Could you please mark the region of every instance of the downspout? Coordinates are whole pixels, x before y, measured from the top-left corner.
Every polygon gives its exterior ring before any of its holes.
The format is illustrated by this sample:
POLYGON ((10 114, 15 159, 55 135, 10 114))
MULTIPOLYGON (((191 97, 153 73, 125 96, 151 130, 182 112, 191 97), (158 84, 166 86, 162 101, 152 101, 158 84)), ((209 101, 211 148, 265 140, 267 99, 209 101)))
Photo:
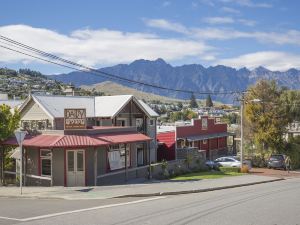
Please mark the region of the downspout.
POLYGON ((125 142, 125 182, 129 181, 128 180, 128 176, 127 163, 127 145, 125 142))

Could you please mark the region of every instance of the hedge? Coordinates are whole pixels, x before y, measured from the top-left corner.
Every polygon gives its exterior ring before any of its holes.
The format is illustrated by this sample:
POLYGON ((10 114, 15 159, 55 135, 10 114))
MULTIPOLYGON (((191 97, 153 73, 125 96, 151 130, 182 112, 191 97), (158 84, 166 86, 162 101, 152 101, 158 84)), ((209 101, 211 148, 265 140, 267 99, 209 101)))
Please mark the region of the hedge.
POLYGON ((224 173, 228 173, 233 172, 239 173, 240 172, 240 168, 238 167, 219 167, 219 170, 224 173))

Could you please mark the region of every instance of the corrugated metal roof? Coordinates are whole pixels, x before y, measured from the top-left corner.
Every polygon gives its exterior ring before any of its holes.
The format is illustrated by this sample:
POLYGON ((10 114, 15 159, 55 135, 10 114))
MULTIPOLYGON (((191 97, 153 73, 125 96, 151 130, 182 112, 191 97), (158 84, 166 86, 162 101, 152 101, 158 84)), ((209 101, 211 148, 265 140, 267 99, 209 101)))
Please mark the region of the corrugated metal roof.
MULTIPOLYGON (((38 147, 47 148, 80 147, 86 147, 103 146, 112 144, 127 143, 148 141, 152 140, 147 136, 140 133, 134 132, 124 132, 122 133, 112 133, 93 135, 40 135, 34 136, 26 135, 23 144, 24 147, 38 147)), ((10 145, 19 146, 15 137, 12 137, 1 143, 1 144, 6 145, 10 145)))
POLYGON ((143 101, 142 100, 138 100, 138 101, 140 104, 144 109, 144 111, 146 111, 150 117, 158 117, 159 115, 147 104, 143 101))
POLYGON ((64 136, 53 144, 52 147, 75 147, 94 146, 104 146, 109 144, 109 143, 102 140, 97 139, 90 136, 76 135, 64 135, 64 136))
POLYGON ((114 117, 125 105, 127 103, 131 100, 133 96, 131 95, 119 95, 117 96, 96 96, 95 99, 95 116, 98 117, 114 117))
POLYGON ((51 96, 43 95, 45 96, 37 95, 33 95, 33 98, 37 100, 53 117, 64 117, 64 109, 67 108, 85 108, 86 110, 86 116, 89 117, 93 117, 95 116, 94 101, 94 97, 82 96, 51 96))
POLYGON ((171 132, 166 132, 157 134, 157 138, 158 142, 164 143, 168 148, 173 147, 174 147, 175 141, 175 132, 173 131, 169 131, 171 132))
POLYGON ((106 96, 62 96, 40 95, 32 95, 33 99, 37 101, 51 116, 55 118, 59 118, 64 117, 64 108, 86 108, 86 117, 109 117, 111 118, 117 115, 130 100, 133 99, 137 102, 143 111, 151 117, 155 117, 159 116, 156 112, 151 109, 147 104, 140 100, 136 100, 133 95, 128 95, 106 96))
POLYGON ((0 105, 4 104, 9 106, 11 108, 19 107, 24 101, 20 100, 0 100, 0 105))
MULTIPOLYGON (((62 135, 40 135, 34 136, 26 135, 26 136, 23 142, 23 146, 26 147, 51 147, 54 143, 62 138, 62 135)), ((2 144, 7 145, 11 145, 18 146, 18 143, 15 137, 11 137, 2 143, 2 144)))
POLYGON ((124 133, 119 133, 101 134, 95 135, 96 138, 109 142, 113 144, 125 143, 140 142, 148 141, 152 140, 151 138, 143 134, 136 132, 128 132, 124 133))
POLYGON ((179 139, 183 139, 187 138, 188 140, 193 141, 203 140, 215 138, 222 137, 226 137, 232 134, 228 133, 229 132, 220 132, 222 133, 217 133, 202 135, 193 136, 189 136, 182 138, 176 138, 179 139))

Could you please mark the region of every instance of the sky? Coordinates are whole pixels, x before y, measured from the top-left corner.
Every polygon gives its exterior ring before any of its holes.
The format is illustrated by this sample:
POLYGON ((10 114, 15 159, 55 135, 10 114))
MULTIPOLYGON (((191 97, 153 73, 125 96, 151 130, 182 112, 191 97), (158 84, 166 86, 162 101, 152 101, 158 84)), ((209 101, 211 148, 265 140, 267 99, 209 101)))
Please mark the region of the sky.
MULTIPOLYGON (((0 29, 0 34, 33 47, 94 68, 99 68, 124 63, 130 63, 135 60, 140 59, 154 60, 160 58, 174 66, 189 64, 201 64, 207 67, 221 64, 237 68, 246 67, 250 69, 263 66, 271 70, 285 71, 291 68, 300 69, 300 0, 294 0, 130 0, 73 0, 28 0, 24 1, 16 0, 1 0, 0 29)), ((17 69, 24 67, 41 71, 46 74, 56 74, 71 71, 61 67, 48 64, 24 55, 12 52, 0 47, 0 67, 5 67, 17 69)), ((0 40, 0 45, 10 47, 0 40)))

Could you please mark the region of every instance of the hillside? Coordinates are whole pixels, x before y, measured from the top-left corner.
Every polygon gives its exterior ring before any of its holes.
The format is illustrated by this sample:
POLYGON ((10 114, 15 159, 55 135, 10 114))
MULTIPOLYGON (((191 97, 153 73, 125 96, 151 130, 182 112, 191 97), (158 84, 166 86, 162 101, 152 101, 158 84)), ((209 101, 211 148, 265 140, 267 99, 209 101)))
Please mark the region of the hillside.
MULTIPOLYGON (((285 72, 271 71, 263 67, 259 67, 252 70, 245 68, 237 69, 220 65, 205 68, 201 65, 195 64, 179 66, 173 66, 160 59, 154 61, 144 60, 137 60, 129 64, 120 64, 115 66, 103 68, 98 70, 124 77, 124 78, 136 80, 142 82, 152 83, 166 87, 180 89, 202 91, 213 91, 217 92, 228 91, 245 90, 259 79, 273 79, 277 80, 278 84, 293 89, 300 89, 300 71, 295 69, 291 69, 285 72)), ((77 86, 86 85, 91 85, 109 80, 103 77, 82 72, 71 72, 71 73, 52 76, 52 78, 68 83, 71 82, 77 86)), ((135 88, 141 91, 148 92, 173 98, 179 98, 186 99, 191 98, 189 94, 167 91, 144 86, 118 82, 123 85, 135 88)), ((213 100, 219 100, 225 103, 232 103, 234 96, 212 96, 213 100)), ((200 99, 203 99, 207 96, 195 96, 200 99)))
MULTIPOLYGON (((13 98, 15 97, 23 99, 27 97, 29 93, 39 93, 57 95, 65 95, 64 91, 70 86, 60 81, 57 81, 48 76, 44 75, 39 72, 28 69, 24 69, 14 70, 6 68, 0 68, 0 93, 4 93, 8 94, 9 98, 13 98)), ((102 95, 104 94, 96 91, 92 92, 79 88, 76 88, 76 94, 81 95, 102 95)))
POLYGON ((133 95, 139 99, 142 99, 146 101, 146 102, 159 101, 167 103, 170 103, 182 101, 184 100, 175 99, 162 96, 144 92, 136 90, 137 89, 127 87, 110 81, 106 81, 104 82, 91 85, 85 85, 79 86, 83 89, 90 90, 88 91, 93 91, 93 90, 105 93, 105 95, 111 95, 128 94, 133 95))

